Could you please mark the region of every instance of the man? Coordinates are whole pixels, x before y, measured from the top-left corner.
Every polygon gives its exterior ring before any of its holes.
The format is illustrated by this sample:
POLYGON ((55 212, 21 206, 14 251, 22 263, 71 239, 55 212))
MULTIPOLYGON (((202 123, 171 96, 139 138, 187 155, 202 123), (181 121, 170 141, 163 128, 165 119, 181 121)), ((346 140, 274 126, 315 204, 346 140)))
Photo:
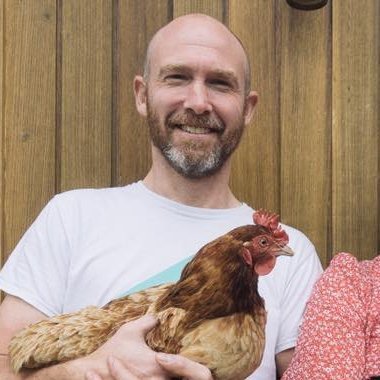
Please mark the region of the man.
MULTIPOLYGON (((206 15, 187 15, 176 19, 156 33, 148 47, 144 76, 136 76, 134 82, 137 111, 147 119, 152 142, 152 166, 144 180, 122 188, 72 191, 58 195, 48 204, 20 242, 6 264, 0 276, 0 286, 8 295, 0 308, 0 352, 6 355, 9 340, 18 330, 28 324, 55 314, 77 310, 89 304, 103 305, 112 299, 155 283, 170 280, 174 270, 179 271, 187 260, 205 243, 239 225, 251 223, 253 210, 236 199, 228 186, 231 164, 231 155, 239 142, 245 126, 251 120, 258 96, 250 88, 250 70, 247 56, 240 42, 223 24, 206 15)), ((249 379, 275 379, 277 370, 281 376, 290 361, 302 312, 313 285, 322 270, 313 245, 300 232, 285 226, 295 255, 290 259, 280 258, 273 273, 260 280, 259 291, 265 299, 268 312, 265 353, 261 366, 249 379)), ((143 336, 155 323, 147 317, 123 327, 104 345, 87 357, 34 372, 26 379, 117 379, 166 379, 174 374, 188 379, 210 380, 212 375, 205 367, 177 356, 155 355, 144 343, 143 336)), ((11 379, 23 378, 10 375, 4 357, 1 371, 11 379)))

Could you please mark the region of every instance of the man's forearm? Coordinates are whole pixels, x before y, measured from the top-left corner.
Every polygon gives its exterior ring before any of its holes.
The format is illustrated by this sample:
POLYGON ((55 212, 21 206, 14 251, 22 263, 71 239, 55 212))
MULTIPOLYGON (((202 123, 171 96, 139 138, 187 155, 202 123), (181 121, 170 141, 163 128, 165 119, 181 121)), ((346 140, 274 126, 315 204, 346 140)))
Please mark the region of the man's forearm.
POLYGON ((11 370, 9 358, 8 356, 2 355, 0 358, 0 379, 15 380, 84 380, 84 370, 80 366, 78 361, 74 361, 55 365, 45 368, 37 370, 24 370, 17 374, 16 374, 11 370))

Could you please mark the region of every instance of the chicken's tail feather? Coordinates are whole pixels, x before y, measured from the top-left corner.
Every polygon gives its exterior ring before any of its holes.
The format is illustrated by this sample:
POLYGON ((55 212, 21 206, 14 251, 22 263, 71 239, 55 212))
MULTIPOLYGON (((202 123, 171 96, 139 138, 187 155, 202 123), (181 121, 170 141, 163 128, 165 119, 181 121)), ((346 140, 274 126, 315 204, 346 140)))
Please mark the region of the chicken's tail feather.
POLYGON ((53 364, 57 362, 62 362, 87 355, 94 351, 110 337, 114 334, 118 327, 125 322, 125 316, 94 307, 88 307, 77 313, 60 315, 47 320, 43 320, 21 331, 10 341, 9 352, 11 360, 11 365, 15 373, 19 372, 21 368, 37 368, 53 364))

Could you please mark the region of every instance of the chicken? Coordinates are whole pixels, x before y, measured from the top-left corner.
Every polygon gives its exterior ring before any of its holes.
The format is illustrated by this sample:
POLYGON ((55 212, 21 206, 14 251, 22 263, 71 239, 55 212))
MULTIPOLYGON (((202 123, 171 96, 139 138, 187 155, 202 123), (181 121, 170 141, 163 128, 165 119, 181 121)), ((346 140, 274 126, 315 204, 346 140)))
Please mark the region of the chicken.
POLYGON ((215 380, 244 379, 258 367, 261 361, 265 344, 265 335, 266 313, 263 300, 258 293, 258 275, 265 275, 273 269, 278 255, 292 255, 291 249, 287 246, 288 236, 279 224, 279 216, 263 211, 257 211, 253 217, 255 224, 238 227, 202 247, 194 257, 185 267, 178 282, 156 286, 113 301, 101 308, 95 307, 88 307, 78 312, 57 316, 41 321, 22 330, 11 340, 9 350, 13 369, 16 373, 22 368, 35 368, 69 360, 87 355, 94 351, 115 333, 122 324, 148 313, 157 317, 160 323, 146 335, 146 342, 153 350, 183 355, 208 367, 211 371, 215 380))

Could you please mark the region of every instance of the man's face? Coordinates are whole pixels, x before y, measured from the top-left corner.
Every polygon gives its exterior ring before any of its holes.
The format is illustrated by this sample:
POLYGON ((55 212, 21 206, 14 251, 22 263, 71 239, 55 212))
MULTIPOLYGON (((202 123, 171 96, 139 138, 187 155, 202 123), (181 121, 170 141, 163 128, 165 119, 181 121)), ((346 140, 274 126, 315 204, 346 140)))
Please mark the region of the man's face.
POLYGON ((180 29, 177 34, 171 34, 159 40, 152 50, 150 58, 149 73, 146 86, 146 109, 149 128, 153 145, 160 150, 163 155, 176 171, 189 178, 202 178, 218 171, 236 148, 243 132, 246 119, 244 77, 245 63, 241 48, 225 30, 211 30, 203 25, 198 27, 194 25, 189 31, 189 27, 180 29))
POLYGON ((148 97, 147 104, 147 119, 152 142, 161 152, 175 170, 186 177, 191 178, 199 178, 213 174, 221 167, 237 146, 240 140, 244 127, 242 117, 238 124, 232 128, 227 130, 225 124, 217 115, 209 114, 197 114, 192 110, 179 110, 169 114, 165 118, 161 123, 157 110, 152 109, 151 102, 148 97))

